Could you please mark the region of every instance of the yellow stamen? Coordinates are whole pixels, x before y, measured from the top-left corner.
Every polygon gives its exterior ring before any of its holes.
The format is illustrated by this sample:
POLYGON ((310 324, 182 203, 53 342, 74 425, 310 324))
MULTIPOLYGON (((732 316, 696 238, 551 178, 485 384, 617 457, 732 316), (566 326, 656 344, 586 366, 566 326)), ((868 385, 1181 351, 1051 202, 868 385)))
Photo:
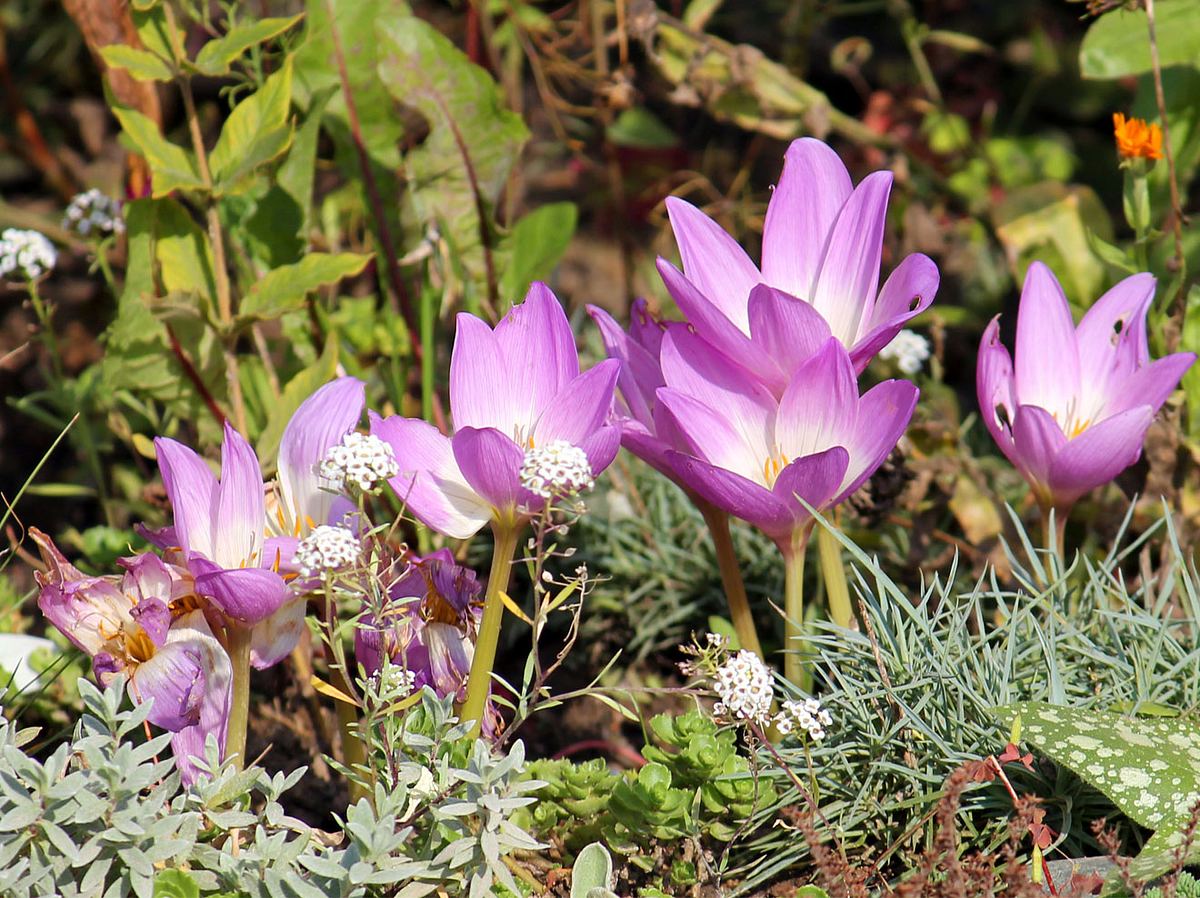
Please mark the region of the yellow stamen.
POLYGON ((125 650, 128 657, 139 663, 150 660, 155 654, 155 646, 145 631, 140 629, 133 633, 125 632, 125 650))

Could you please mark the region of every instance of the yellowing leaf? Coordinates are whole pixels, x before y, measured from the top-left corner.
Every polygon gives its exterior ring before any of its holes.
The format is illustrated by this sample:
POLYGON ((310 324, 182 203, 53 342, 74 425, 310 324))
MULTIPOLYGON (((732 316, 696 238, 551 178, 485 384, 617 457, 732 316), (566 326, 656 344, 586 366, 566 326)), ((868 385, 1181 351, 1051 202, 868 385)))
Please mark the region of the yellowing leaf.
POLYGON ((136 79, 144 81, 170 81, 174 76, 172 69, 163 59, 151 52, 139 49, 123 44, 113 44, 100 48, 99 52, 108 66, 125 70, 136 79))
POLYGON ((328 683, 314 675, 310 677, 310 683, 316 691, 326 696, 347 704, 358 707, 358 702, 336 687, 328 683))
POLYGON ((242 182, 258 167, 276 158, 286 150, 292 139, 292 127, 288 120, 292 91, 292 66, 289 58, 282 68, 270 77, 259 90, 239 103, 229 115, 209 159, 214 181, 214 190, 218 193, 235 193, 244 186, 242 182))
POLYGON ((144 156, 151 169, 153 194, 155 198, 164 197, 176 190, 197 190, 203 187, 194 156, 189 152, 165 139, 160 132, 158 127, 150 118, 135 110, 117 106, 112 109, 122 127, 124 135, 134 150, 144 156))
POLYGON ((271 17, 239 25, 220 38, 211 40, 202 47, 191 65, 198 71, 209 76, 220 76, 228 73, 233 62, 250 48, 274 38, 297 23, 303 16, 299 15, 291 17, 271 17))
POLYGON ((249 318, 272 318, 301 306, 307 294, 323 286, 335 284, 343 278, 359 273, 370 260, 370 256, 350 253, 335 254, 311 253, 298 263, 277 267, 266 274, 244 298, 239 311, 242 316, 249 318))

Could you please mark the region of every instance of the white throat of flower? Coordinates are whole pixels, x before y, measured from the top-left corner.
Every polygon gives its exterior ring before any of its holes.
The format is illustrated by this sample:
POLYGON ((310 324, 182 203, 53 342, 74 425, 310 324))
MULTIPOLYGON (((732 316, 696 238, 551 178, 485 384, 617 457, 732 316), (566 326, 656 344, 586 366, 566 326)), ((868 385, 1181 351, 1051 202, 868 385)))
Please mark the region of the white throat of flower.
POLYGON ((594 484, 591 467, 585 451, 564 440, 555 440, 541 446, 532 446, 526 450, 520 473, 520 481, 522 486, 537 495, 547 499, 573 496, 592 488, 594 484))

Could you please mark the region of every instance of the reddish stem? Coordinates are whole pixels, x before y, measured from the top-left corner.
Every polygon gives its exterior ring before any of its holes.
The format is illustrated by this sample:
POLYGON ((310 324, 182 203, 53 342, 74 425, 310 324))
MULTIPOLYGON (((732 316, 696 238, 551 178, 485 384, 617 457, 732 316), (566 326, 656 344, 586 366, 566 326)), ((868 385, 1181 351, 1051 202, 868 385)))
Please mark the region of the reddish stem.
POLYGON ((226 420, 226 416, 222 411, 191 361, 187 356, 180 342, 169 324, 164 324, 172 351, 176 357, 188 378, 219 425, 223 426, 226 420))

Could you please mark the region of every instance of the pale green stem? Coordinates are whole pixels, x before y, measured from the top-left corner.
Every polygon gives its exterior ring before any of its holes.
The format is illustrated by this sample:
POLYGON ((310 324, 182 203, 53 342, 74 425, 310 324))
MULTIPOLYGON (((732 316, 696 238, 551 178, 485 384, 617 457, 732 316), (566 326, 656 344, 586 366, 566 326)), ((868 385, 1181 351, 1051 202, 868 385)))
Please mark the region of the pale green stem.
POLYGON ((764 656, 753 619, 744 583, 733 545, 729 524, 729 518, 726 513, 701 500, 696 502, 709 529, 713 542, 732 622, 742 648, 752 651, 762 659, 764 656))
POLYGON ((1043 541, 1045 548, 1061 561, 1064 561, 1065 541, 1065 529, 1069 512, 1069 508, 1055 508, 1049 505, 1042 505, 1043 541), (1053 516, 1053 525, 1050 521, 1053 516))
POLYGON ((232 623, 226 630, 227 649, 232 666, 232 692, 226 740, 225 758, 235 757, 236 769, 245 769, 249 695, 251 630, 247 627, 232 623))
POLYGON ((804 643, 804 602, 803 589, 805 557, 810 528, 806 526, 796 529, 788 546, 782 546, 785 562, 785 654, 784 658, 785 676, 795 685, 802 686, 806 679, 803 657, 804 643))
POLYGON ((848 628, 853 625, 854 617, 840 546, 835 534, 828 528, 823 526, 818 529, 818 548, 822 573, 825 582, 828 607, 831 620, 839 627, 848 628))
POLYGON ((500 593, 507 591, 518 534, 520 527, 511 522, 493 522, 494 550, 484 603, 483 616, 476 643, 468 680, 466 699, 460 711, 460 719, 473 721, 470 735, 475 738, 479 735, 485 711, 498 644, 504 608, 500 593))

